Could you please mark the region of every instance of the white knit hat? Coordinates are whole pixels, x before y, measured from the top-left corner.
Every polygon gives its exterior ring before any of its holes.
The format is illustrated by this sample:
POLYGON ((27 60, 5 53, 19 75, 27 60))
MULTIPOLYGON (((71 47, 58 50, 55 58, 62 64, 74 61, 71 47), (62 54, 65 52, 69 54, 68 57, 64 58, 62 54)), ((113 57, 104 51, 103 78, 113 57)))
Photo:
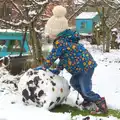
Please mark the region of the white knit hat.
POLYGON ((60 5, 56 6, 55 6, 52 11, 53 12, 53 16, 47 21, 45 28, 45 35, 56 35, 61 32, 67 29, 68 29, 68 21, 65 17, 66 12, 67 12, 65 7, 64 7, 60 5))

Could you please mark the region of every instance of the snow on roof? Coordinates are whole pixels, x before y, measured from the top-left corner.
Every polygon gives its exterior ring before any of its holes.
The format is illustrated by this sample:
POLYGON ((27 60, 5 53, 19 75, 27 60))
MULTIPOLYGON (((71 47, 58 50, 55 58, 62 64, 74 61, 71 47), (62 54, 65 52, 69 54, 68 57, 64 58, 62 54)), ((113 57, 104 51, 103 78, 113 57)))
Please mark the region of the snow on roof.
POLYGON ((91 19, 95 17, 98 13, 99 12, 83 12, 77 16, 76 19, 91 19))
MULTIPOLYGON (((20 29, 15 30, 11 29, 0 29, 0 33, 6 32, 13 33, 23 33, 25 31, 20 29)), ((29 32, 28 30, 27 32, 29 32)))
POLYGON ((80 33, 81 36, 92 36, 94 34, 90 33, 80 33))
POLYGON ((6 29, 0 29, 0 32, 21 32, 20 30, 18 31, 18 30, 6 29))

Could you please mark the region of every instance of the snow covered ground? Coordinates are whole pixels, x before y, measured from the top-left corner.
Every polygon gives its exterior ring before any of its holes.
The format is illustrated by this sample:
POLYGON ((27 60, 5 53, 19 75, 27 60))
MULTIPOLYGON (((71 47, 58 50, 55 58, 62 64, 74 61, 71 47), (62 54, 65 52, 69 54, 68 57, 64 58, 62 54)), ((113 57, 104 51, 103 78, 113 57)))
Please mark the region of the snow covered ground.
MULTIPOLYGON (((5 69, 1 68, 0 69, 0 120, 34 120, 41 120, 39 119, 46 120, 84 120, 82 119, 86 117, 81 115, 72 117, 70 113, 53 113, 47 110, 33 106, 26 106, 22 103, 20 94, 16 90, 15 85, 11 84, 2 83, 1 81, 7 82, 5 81, 10 80, 17 82, 20 76, 13 76, 8 73, 5 69)), ((109 53, 105 53, 103 54, 101 50, 103 48, 99 47, 99 48, 96 46, 92 46, 86 42, 83 42, 84 44, 92 54, 97 62, 98 64, 97 69, 96 67, 95 72, 93 78, 93 89, 94 91, 99 93, 101 96, 105 96, 108 106, 108 108, 117 109, 119 109, 120 111, 120 101, 119 103, 120 97, 120 50, 111 50, 111 52, 109 53)), ((67 104, 69 104, 74 107, 77 96, 77 92, 73 90, 72 90, 69 95, 67 100, 67 104)), ((118 120, 118 119, 112 116, 104 117, 97 117, 89 116, 90 118, 90 120, 118 120)), ((71 75, 64 70, 61 74, 62 75, 69 81, 71 75)), ((82 99, 80 96, 80 101, 82 101, 82 99)))

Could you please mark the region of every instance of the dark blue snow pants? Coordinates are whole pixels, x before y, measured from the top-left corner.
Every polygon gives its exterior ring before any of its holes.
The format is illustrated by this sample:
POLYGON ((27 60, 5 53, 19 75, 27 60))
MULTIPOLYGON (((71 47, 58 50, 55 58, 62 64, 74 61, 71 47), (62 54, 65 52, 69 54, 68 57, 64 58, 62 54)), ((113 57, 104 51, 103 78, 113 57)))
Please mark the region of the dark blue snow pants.
POLYGON ((101 99, 99 98, 101 98, 99 94, 93 92, 92 89, 92 80, 91 80, 94 70, 95 69, 90 69, 86 72, 80 72, 76 74, 71 77, 70 82, 71 86, 80 93, 84 100, 89 101, 95 102, 96 101, 101 99))

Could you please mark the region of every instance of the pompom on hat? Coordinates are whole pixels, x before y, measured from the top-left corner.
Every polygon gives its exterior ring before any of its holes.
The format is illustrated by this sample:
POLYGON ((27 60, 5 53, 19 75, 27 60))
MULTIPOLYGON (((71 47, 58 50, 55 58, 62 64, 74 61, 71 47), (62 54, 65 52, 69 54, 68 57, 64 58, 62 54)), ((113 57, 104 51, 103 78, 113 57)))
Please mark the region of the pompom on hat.
POLYGON ((52 11, 53 12, 53 16, 48 20, 45 26, 45 33, 46 37, 48 35, 56 35, 65 30, 68 29, 68 21, 65 17, 66 13, 67 13, 66 8, 60 5, 56 6, 55 6, 52 11))

